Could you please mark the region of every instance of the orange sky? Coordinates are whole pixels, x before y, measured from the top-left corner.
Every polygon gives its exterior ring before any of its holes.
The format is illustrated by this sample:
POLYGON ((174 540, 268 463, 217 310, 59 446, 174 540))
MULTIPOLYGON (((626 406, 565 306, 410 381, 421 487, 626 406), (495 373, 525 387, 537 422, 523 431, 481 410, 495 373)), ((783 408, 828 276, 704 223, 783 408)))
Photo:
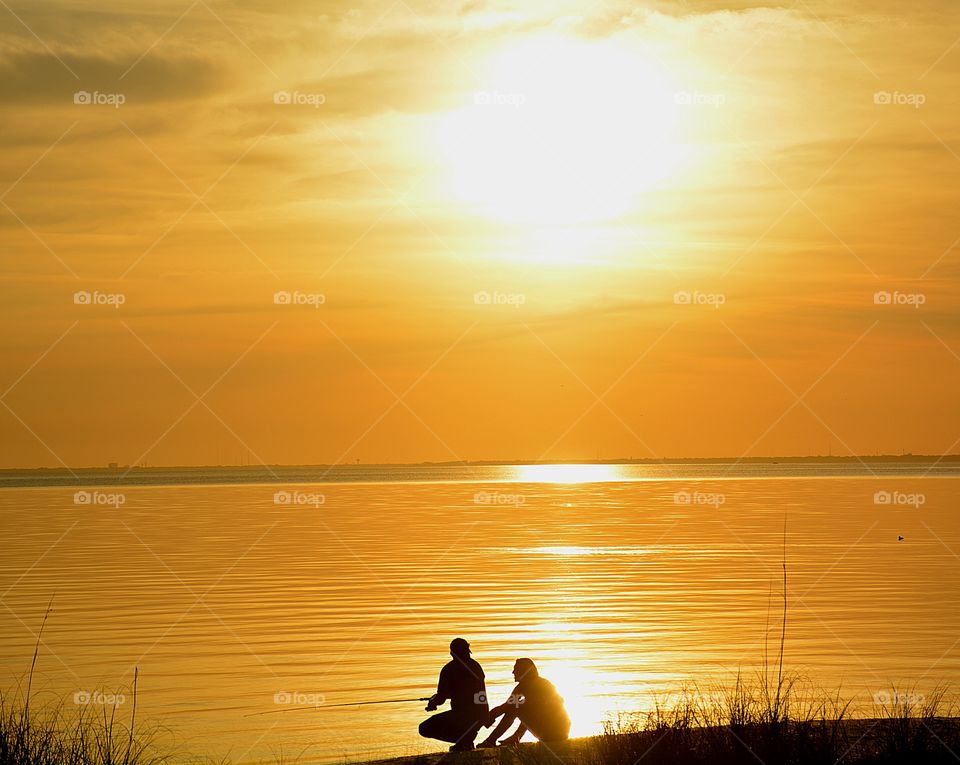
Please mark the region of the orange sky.
POLYGON ((740 2, 358 2, 155 0, 143 3, 13 0, 0 9, 0 268, 0 466, 234 463, 243 455, 268 463, 688 456, 957 451, 960 437, 960 253, 960 94, 960 7, 950 0, 921 3, 804 0, 763 5, 740 2), (75 303, 78 291, 104 304, 75 303))

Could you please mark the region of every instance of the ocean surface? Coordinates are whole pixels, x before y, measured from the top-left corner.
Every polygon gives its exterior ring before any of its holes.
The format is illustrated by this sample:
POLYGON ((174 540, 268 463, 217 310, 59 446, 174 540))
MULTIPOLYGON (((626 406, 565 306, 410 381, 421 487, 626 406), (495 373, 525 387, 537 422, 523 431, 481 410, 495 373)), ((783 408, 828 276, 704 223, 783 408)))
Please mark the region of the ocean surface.
POLYGON ((490 698, 496 703, 510 691, 513 659, 528 655, 564 694, 577 736, 591 734, 621 713, 646 710, 694 681, 708 698, 741 671, 750 675, 778 650, 785 561, 787 569, 786 665, 815 685, 855 699, 858 714, 877 714, 876 702, 900 691, 924 695, 943 682, 960 689, 960 473, 955 463, 789 463, 785 464, 446 466, 255 469, 147 470, 46 474, 7 471, 0 475, 4 554, 0 560, 0 655, 8 694, 25 678, 44 613, 51 602, 34 679, 34 702, 101 707, 116 701, 119 718, 130 714, 133 671, 138 669, 137 720, 158 727, 159 743, 179 761, 198 757, 244 764, 275 761, 334 762, 438 750, 417 736, 422 702, 333 708, 335 704, 429 696, 453 636, 467 637, 486 672, 490 698))

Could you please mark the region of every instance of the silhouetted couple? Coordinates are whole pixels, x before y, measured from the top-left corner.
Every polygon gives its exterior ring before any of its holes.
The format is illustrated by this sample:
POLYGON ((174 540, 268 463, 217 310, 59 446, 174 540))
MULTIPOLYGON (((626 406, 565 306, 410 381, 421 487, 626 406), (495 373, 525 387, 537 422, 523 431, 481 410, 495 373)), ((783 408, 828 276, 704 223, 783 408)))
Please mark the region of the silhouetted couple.
POLYGON ((452 709, 433 715, 419 725, 420 736, 452 743, 451 751, 472 751, 479 730, 494 725, 499 717, 500 722, 479 747, 495 747, 499 738, 519 719, 519 725, 515 732, 499 745, 517 744, 527 730, 542 741, 565 740, 569 735, 570 722, 562 698, 550 681, 540 677, 534 662, 527 658, 518 658, 512 671, 517 684, 505 703, 492 709, 488 707, 483 670, 478 662, 472 658, 469 644, 462 638, 455 638, 450 645, 451 660, 442 668, 436 692, 425 709, 432 712, 449 699, 452 709))

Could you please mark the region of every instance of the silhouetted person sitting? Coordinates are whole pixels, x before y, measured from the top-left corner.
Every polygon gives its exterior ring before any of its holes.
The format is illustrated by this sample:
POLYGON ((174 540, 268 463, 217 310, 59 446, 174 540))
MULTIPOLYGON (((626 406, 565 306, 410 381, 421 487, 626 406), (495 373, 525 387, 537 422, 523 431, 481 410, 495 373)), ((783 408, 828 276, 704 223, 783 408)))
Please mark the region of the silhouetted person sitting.
POLYGON ((509 745, 519 743, 527 729, 541 741, 555 741, 564 740, 569 736, 570 720, 565 708, 563 700, 552 683, 540 676, 534 662, 528 658, 521 658, 516 661, 513 671, 517 684, 506 702, 490 711, 488 724, 492 724, 494 720, 502 715, 501 721, 480 747, 495 747, 499 737, 509 729, 518 718, 520 723, 515 733, 500 744, 509 745))
POLYGON ((480 728, 486 725, 489 713, 484 680, 484 673, 478 662, 471 658, 469 644, 464 638, 455 638, 450 645, 451 660, 441 670, 436 694, 427 702, 426 711, 433 711, 449 699, 452 709, 431 716, 419 725, 420 736, 452 743, 451 751, 473 751, 475 738, 480 728))

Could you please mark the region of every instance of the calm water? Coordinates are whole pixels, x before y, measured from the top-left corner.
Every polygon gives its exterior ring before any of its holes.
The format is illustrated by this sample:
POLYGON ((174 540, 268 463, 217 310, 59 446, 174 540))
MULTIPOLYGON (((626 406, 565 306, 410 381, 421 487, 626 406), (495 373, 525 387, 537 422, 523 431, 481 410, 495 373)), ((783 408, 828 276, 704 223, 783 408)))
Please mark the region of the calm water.
POLYGON ((617 468, 590 465, 571 471, 555 466, 424 476, 423 469, 313 485, 284 475, 288 484, 142 485, 91 489, 77 500, 74 487, 8 488, 0 492, 5 544, 0 573, 0 657, 11 688, 27 668, 46 603, 54 597, 35 684, 44 698, 73 700, 75 692, 123 692, 139 667, 138 718, 163 722, 162 739, 175 754, 226 757, 238 763, 272 761, 277 753, 311 762, 436 750, 415 735, 423 706, 417 703, 245 716, 282 707, 274 701, 322 694, 327 704, 430 695, 451 637, 467 636, 486 672, 492 699, 508 693, 513 659, 530 655, 567 698, 576 734, 589 734, 619 710, 641 710, 691 677, 706 685, 760 664, 772 590, 771 639, 775 641, 785 515, 789 574, 788 663, 830 689, 841 685, 869 713, 873 694, 914 683, 920 692, 943 680, 960 687, 960 488, 955 469, 942 466, 924 477, 916 466, 760 467, 722 479, 723 467, 617 468))

